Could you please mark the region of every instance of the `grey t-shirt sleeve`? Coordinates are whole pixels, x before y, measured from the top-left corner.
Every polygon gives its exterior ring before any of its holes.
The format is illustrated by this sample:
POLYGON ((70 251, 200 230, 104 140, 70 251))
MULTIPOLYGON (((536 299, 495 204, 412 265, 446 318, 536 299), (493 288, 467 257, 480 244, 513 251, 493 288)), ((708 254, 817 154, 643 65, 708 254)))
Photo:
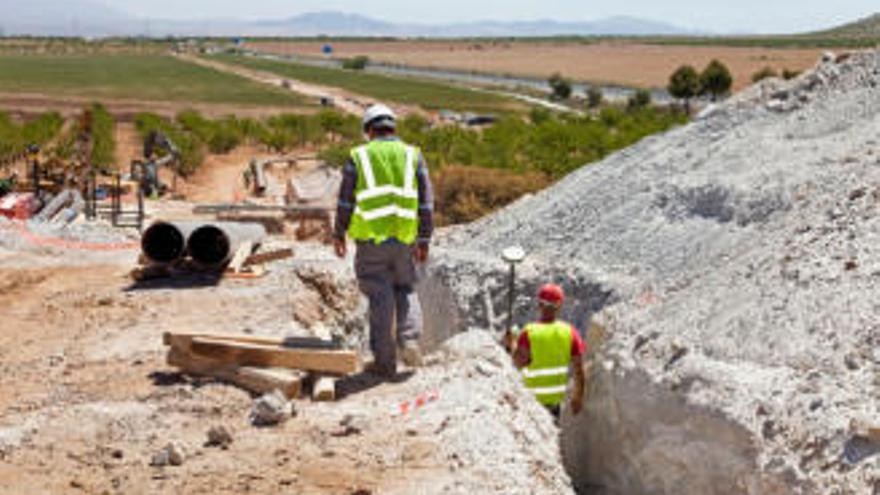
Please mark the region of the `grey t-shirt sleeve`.
POLYGON ((418 242, 423 243, 430 243, 432 237, 434 226, 433 220, 434 200, 434 196, 429 171, 424 156, 420 154, 419 160, 416 173, 418 190, 419 206, 418 216, 419 220, 418 235, 418 242))
POLYGON ((342 173, 342 179, 339 192, 337 206, 334 233, 334 237, 338 239, 345 239, 347 232, 355 206, 355 190, 357 182, 357 168, 350 159, 343 168, 342 173))

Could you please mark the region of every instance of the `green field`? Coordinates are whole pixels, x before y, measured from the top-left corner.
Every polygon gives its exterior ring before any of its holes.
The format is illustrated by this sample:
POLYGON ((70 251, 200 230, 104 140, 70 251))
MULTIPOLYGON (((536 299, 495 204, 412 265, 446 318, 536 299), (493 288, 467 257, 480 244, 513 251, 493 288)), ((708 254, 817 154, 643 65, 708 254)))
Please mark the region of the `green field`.
POLYGON ((291 106, 304 106, 307 100, 291 92, 269 87, 235 76, 181 61, 169 56, 155 55, 30 55, 0 55, 0 92, 23 93, 42 93, 52 95, 74 95, 87 97, 254 105, 291 106))
POLYGON ((429 110, 446 109, 460 111, 487 112, 506 112, 523 109, 525 106, 514 100, 486 92, 412 78, 386 76, 366 73, 359 71, 317 67, 289 62, 266 60, 234 55, 215 55, 210 58, 226 63, 234 64, 310 83, 336 87, 379 100, 404 104, 417 105, 429 110))

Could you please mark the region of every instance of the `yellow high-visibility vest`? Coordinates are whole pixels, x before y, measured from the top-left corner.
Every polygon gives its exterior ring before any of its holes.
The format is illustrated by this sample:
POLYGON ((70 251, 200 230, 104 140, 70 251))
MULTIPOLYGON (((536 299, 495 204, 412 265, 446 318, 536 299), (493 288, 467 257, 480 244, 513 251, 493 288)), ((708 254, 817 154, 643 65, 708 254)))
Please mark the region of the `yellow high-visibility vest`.
POLYGON ((525 385, 536 397, 539 402, 546 406, 555 406, 561 404, 565 396, 568 379, 569 366, 571 362, 571 348, 572 344, 571 325, 562 321, 557 321, 550 323, 532 323, 526 326, 524 330, 528 334, 531 356, 531 364, 522 371, 525 385))
POLYGON ((350 237, 357 240, 381 243, 388 239, 393 238, 405 244, 412 244, 416 241, 418 226, 418 212, 417 167, 420 154, 418 149, 397 140, 374 140, 367 144, 353 149, 351 155, 358 172, 358 180, 355 189, 356 204, 348 232, 350 237))

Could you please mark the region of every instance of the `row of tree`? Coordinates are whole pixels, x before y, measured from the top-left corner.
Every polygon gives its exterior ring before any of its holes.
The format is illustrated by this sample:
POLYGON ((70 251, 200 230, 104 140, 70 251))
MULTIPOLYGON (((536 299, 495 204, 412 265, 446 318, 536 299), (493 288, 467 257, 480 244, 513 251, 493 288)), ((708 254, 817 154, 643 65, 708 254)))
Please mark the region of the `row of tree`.
MULTIPOLYGON (((718 60, 712 60, 700 73, 692 65, 684 65, 679 68, 671 75, 667 88, 670 95, 684 101, 687 113, 690 113, 690 100, 695 97, 702 96, 710 96, 713 102, 730 92, 733 82, 733 77, 728 67, 718 60)), ((551 98, 558 100, 566 100, 570 98, 573 92, 571 81, 557 72, 547 80, 551 90, 551 98)), ((646 90, 638 90, 629 99, 627 107, 632 108, 638 108, 650 105, 651 101, 651 93, 646 90)), ((590 87, 587 92, 587 104, 589 108, 598 108, 603 103, 603 96, 601 90, 595 87, 590 87)))
POLYGON ((724 64, 717 60, 713 60, 699 73, 692 65, 684 65, 680 67, 671 75, 667 89, 670 95, 684 101, 686 112, 690 114, 690 100, 695 97, 708 95, 714 101, 730 92, 733 82, 733 78, 731 72, 724 64))
POLYGON ((46 112, 31 120, 21 123, 14 121, 9 114, 0 112, 0 159, 23 152, 30 145, 42 146, 55 137, 63 127, 64 121, 63 117, 57 112, 46 112))

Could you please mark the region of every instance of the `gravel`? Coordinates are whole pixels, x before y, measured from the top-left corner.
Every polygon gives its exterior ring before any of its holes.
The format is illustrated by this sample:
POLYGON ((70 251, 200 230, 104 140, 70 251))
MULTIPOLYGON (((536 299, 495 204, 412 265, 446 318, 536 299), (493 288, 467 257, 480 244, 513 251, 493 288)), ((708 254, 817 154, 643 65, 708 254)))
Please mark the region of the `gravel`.
POLYGON ((444 335, 472 326, 500 329, 505 319, 506 266, 494 255, 510 244, 521 244, 530 255, 520 272, 517 321, 529 318, 531 293, 541 281, 556 279, 572 295, 565 316, 584 329, 591 316, 608 327, 609 341, 598 352, 587 413, 592 428, 570 421, 566 462, 578 486, 599 486, 611 493, 706 493, 707 487, 728 487, 726 493, 827 493, 870 493, 880 475, 878 455, 853 463, 843 462, 845 445, 852 445, 851 420, 879 417, 876 352, 880 343, 875 295, 880 284, 880 209, 880 52, 863 52, 821 63, 793 81, 767 80, 703 112, 692 124, 650 138, 570 175, 552 188, 521 200, 496 215, 443 234, 423 295, 460 309, 428 314, 433 334, 444 335))

